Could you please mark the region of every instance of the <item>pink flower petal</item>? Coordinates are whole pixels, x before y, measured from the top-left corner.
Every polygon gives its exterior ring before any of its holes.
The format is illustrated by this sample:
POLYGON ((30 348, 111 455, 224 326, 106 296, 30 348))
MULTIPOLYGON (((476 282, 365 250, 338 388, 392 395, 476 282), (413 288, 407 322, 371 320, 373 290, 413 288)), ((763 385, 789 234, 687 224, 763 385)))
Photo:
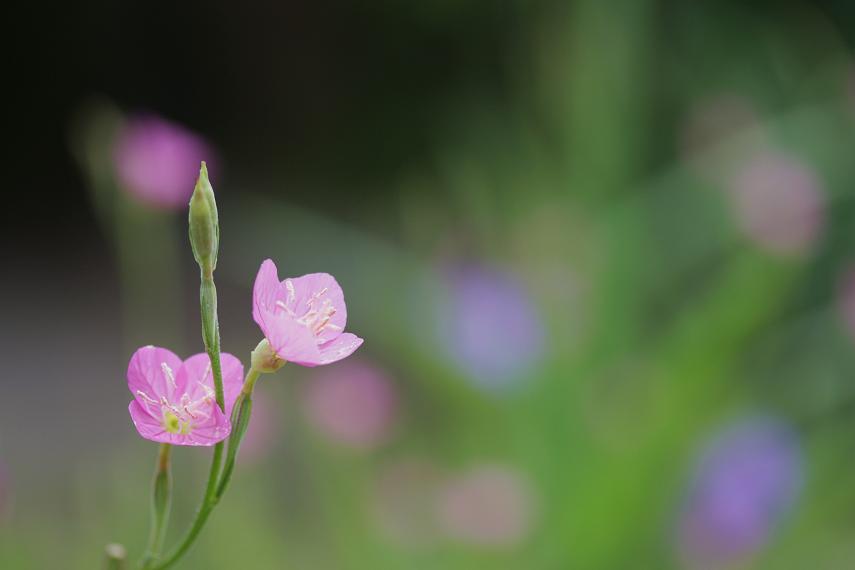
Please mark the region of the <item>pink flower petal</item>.
POLYGON ((343 333, 335 339, 319 347, 321 355, 321 360, 316 364, 329 364, 340 360, 350 355, 364 342, 363 339, 351 333, 343 333))
POLYGON ((270 259, 266 259, 262 264, 256 278, 253 291, 253 318, 258 325, 263 327, 263 312, 276 313, 276 301, 285 302, 286 298, 284 288, 279 280, 276 266, 270 259))
MULTIPOLYGON (((210 365, 210 359, 206 353, 202 353, 189 357, 183 364, 177 375, 179 385, 185 386, 186 392, 191 400, 197 400, 209 394, 214 394, 213 374, 210 365)), ((221 363, 224 393, 224 399, 226 407, 226 415, 230 416, 231 410, 243 384, 243 366, 239 359, 229 353, 221 353, 220 359, 221 363)))
POLYGON ((317 335, 318 342, 322 344, 336 338, 346 328, 347 314, 343 291, 333 276, 326 273, 314 273, 295 278, 287 279, 282 283, 286 293, 286 302, 297 315, 303 315, 313 310, 320 310, 326 303, 335 311, 329 318, 326 328, 317 335), (289 283, 293 286, 294 296, 293 301, 287 302, 287 296, 290 292, 289 283))
POLYGON ((264 312, 262 316, 263 325, 261 327, 272 348, 282 359, 299 364, 312 366, 318 364, 322 359, 315 337, 308 328, 298 323, 289 315, 283 312, 277 314, 264 312))
POLYGON ((129 389, 136 399, 145 402, 139 394, 141 392, 156 400, 163 396, 171 399, 178 388, 176 374, 182 365, 181 359, 172 352, 166 349, 152 346, 147 346, 136 350, 129 363, 127 374, 129 389))

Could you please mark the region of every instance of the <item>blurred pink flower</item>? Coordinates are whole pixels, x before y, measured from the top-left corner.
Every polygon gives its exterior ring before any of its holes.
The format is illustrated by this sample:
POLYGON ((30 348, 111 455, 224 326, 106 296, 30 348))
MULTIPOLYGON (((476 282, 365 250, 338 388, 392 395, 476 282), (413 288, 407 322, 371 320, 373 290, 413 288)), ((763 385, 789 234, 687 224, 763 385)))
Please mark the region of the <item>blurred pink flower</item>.
POLYGON ((210 165, 213 158, 213 150, 201 137, 176 124, 154 115, 141 115, 130 119, 121 129, 114 144, 113 158, 118 178, 123 188, 142 201, 156 207, 171 209, 186 207, 192 194, 201 161, 206 160, 210 165))
POLYGON ((260 327, 274 352, 283 360, 310 367, 333 363, 350 355, 363 343, 363 339, 343 331, 346 324, 347 312, 342 289, 331 275, 324 273, 316 273, 279 281, 276 265, 269 259, 262 263, 255 282, 253 296, 253 318, 260 327))
POLYGON ((680 515, 677 533, 677 546, 684 563, 688 568, 730 568, 735 563, 743 561, 765 545, 782 517, 788 513, 799 494, 803 481, 803 455, 796 435, 790 426, 777 419, 762 416, 749 418, 728 426, 720 432, 703 448, 680 515))
POLYGON ((843 279, 840 296, 840 308, 843 320, 850 335, 855 339, 855 266, 847 272, 843 279))
POLYGON ((766 152, 755 155, 731 180, 729 190, 738 223, 744 234, 761 248, 773 254, 788 256, 806 254, 820 235, 825 218, 825 201, 821 184, 813 170, 796 158, 780 153, 766 152))
POLYGON ((329 439, 353 448, 369 448, 388 438, 395 419, 397 407, 397 396, 392 382, 381 369, 364 361, 350 361, 341 366, 326 370, 307 384, 305 396, 305 409, 311 424, 329 439))
POLYGON ((412 546, 423 545, 434 541, 438 534, 434 512, 436 498, 443 474, 430 460, 415 457, 402 460, 383 466, 380 471, 374 485, 374 512, 379 529, 387 538, 397 543, 412 546))
POLYGON ((493 465, 485 465, 470 470, 446 483, 438 498, 437 512, 440 524, 448 535, 461 541, 484 546, 514 546, 524 539, 531 527, 533 520, 533 503, 531 491, 526 481, 515 471, 508 467, 493 465))
POLYGON ((243 366, 237 358, 223 352, 221 359, 226 408, 224 415, 215 400, 210 360, 207 354, 198 354, 183 361, 169 350, 152 346, 147 346, 137 350, 131 358, 127 371, 128 386, 134 397, 128 408, 135 427, 141 436, 152 441, 179 445, 210 446, 226 438, 230 432, 229 416, 234 402, 242 387, 243 379, 243 366))
MULTIPOLYGON (((240 448, 240 458, 242 463, 255 463, 263 459, 277 443, 282 428, 278 411, 271 403, 271 396, 267 393, 264 398, 257 397, 253 399, 252 417, 240 448)), ((260 390, 256 387, 256 393, 260 390)))

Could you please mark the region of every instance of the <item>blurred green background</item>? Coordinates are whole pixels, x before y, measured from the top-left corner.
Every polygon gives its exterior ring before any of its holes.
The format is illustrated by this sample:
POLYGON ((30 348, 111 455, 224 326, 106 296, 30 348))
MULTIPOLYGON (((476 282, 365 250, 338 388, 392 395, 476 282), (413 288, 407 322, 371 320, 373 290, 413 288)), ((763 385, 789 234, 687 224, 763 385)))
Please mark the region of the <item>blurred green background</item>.
MULTIPOLYGON (((122 542, 136 560, 147 537, 149 484, 157 446, 138 437, 127 414, 126 365, 134 349, 147 343, 170 347, 184 357, 201 351, 195 266, 186 235, 186 207, 200 159, 209 161, 220 210, 221 246, 217 275, 223 348, 245 361, 261 336, 250 313, 251 286, 262 259, 273 258, 283 278, 321 270, 337 276, 348 301, 348 328, 366 340, 348 361, 312 370, 291 365, 259 382, 256 414, 233 484, 182 568, 336 569, 855 569, 855 60, 855 13, 846 2, 774 2, 379 0, 368 2, 149 5, 87 1, 23 16, 11 56, 14 88, 7 136, 14 148, 0 233, 5 272, 0 284, 0 569, 98 569, 106 542, 122 542)), ((201 495, 210 450, 175 449, 176 495, 168 544, 181 535, 201 495)))

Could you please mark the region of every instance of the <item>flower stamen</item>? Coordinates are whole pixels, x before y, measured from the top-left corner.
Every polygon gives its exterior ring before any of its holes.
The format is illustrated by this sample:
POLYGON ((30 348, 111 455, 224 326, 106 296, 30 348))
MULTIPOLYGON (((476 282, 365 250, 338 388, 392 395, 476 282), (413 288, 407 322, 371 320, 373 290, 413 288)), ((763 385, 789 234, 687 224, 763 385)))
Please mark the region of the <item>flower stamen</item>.
POLYGON ((171 369, 166 362, 162 362, 161 365, 162 370, 172 388, 177 390, 177 386, 172 369, 171 369))

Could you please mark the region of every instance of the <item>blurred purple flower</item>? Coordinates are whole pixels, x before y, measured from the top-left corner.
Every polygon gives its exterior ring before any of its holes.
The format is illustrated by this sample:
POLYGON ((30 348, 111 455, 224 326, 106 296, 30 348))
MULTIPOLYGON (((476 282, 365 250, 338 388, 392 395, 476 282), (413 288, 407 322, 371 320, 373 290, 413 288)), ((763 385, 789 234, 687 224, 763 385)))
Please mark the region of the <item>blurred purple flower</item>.
POLYGON ((192 192, 201 161, 205 160, 210 165, 214 158, 212 149, 201 137, 179 125, 154 115, 141 115, 130 119, 123 125, 114 144, 113 158, 118 178, 123 188, 140 200, 152 206, 167 209, 179 209, 187 206, 192 192))
POLYGON ((808 252, 821 233, 825 216, 825 201, 822 186, 814 171, 795 157, 775 152, 764 152, 756 155, 732 178, 729 189, 737 221, 744 234, 761 248, 771 253, 786 256, 800 255, 808 252))
POLYGON ((379 367, 362 360, 348 362, 321 372, 307 384, 305 395, 305 407, 310 423, 328 439, 349 447, 363 449, 375 446, 388 438, 395 420, 398 401, 393 383, 379 367))
POLYGON ((732 425, 719 432, 702 451, 679 521, 678 548, 687 566, 691 568, 716 568, 736 562, 757 551, 765 545, 777 524, 793 505, 803 485, 803 456, 797 436, 788 425, 776 419, 765 417, 753 417, 732 425))
POLYGON ((843 279, 840 296, 840 308, 843 320, 851 337, 855 340, 855 266, 847 272, 843 279))
POLYGON ((512 546, 520 542, 528 533, 532 524, 533 506, 531 490, 523 477, 510 467, 495 465, 483 465, 471 469, 446 482, 438 497, 437 514, 441 526, 445 533, 460 541, 483 546, 512 546))
POLYGON ((438 312, 440 340, 451 358, 478 384, 485 387, 499 388, 508 386, 532 368, 542 356, 545 336, 542 322, 526 289, 514 276, 496 269, 475 265, 453 268, 448 274, 448 295, 438 312))

